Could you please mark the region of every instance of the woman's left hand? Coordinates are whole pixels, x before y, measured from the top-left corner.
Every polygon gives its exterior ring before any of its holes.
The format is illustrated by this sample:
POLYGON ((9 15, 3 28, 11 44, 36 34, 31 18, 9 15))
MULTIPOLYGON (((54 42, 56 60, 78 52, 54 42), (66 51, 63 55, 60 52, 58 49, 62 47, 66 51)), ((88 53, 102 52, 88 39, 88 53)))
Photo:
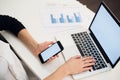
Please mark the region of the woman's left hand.
MULTIPOLYGON (((34 56, 37 56, 44 50, 54 43, 53 41, 45 41, 45 42, 38 44, 36 48, 33 53, 36 55, 34 56)), ((47 61, 50 62, 59 56, 57 54, 56 56, 52 57, 47 61)), ((48 54, 49 54, 49 53, 48 52, 48 54)))

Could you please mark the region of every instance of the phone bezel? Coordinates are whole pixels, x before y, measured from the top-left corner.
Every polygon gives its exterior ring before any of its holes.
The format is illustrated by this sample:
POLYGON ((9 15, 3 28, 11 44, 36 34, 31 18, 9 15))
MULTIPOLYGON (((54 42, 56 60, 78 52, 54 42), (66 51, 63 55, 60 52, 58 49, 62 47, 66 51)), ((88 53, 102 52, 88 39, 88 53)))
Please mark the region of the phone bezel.
MULTIPOLYGON (((42 56, 40 55, 49 48, 53 46, 53 45, 57 43, 59 45, 60 51, 59 51, 53 55, 54 56, 61 52, 62 50, 63 52, 64 47, 62 45, 60 41, 58 41, 56 42, 49 47, 44 50, 40 53, 39 52, 39 56, 41 63, 45 63, 50 59, 48 59, 45 61, 44 61, 42 56)), ((53 56, 51 56, 51 57, 52 57, 53 56)))

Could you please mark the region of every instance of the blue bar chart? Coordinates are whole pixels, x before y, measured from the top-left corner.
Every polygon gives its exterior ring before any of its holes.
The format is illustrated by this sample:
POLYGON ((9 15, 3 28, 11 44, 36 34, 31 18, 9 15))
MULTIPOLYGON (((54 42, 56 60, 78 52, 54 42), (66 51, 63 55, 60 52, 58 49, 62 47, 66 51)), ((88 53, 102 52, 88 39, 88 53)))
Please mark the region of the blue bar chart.
POLYGON ((60 24, 67 23, 80 23, 81 22, 80 15, 79 13, 73 13, 69 14, 59 13, 61 14, 53 15, 55 14, 50 14, 51 23, 53 24, 62 23, 60 24))

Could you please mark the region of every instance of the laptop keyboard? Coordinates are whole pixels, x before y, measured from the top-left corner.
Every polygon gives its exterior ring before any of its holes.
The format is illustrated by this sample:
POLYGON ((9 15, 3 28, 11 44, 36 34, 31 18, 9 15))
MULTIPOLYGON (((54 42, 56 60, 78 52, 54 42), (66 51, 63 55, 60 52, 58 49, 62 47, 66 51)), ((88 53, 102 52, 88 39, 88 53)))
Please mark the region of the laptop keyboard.
POLYGON ((93 66, 93 70, 96 70, 101 69, 107 67, 107 66, 101 56, 99 52, 95 46, 87 32, 81 32, 83 33, 79 33, 73 34, 71 35, 79 51, 83 57, 86 56, 93 56, 96 61, 95 65, 93 66))

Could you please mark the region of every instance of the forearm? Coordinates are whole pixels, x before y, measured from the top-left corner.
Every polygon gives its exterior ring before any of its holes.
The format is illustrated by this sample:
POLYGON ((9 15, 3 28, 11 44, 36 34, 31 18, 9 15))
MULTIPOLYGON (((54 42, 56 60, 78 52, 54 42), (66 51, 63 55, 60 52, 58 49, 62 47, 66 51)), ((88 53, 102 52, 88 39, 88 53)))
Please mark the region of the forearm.
POLYGON ((62 80, 66 75, 67 77, 68 73, 65 65, 62 65, 61 67, 56 70, 56 71, 46 78, 43 80, 62 80))
POLYGON ((32 37, 26 29, 22 29, 18 34, 18 38, 32 51, 34 53, 35 48, 36 49, 38 44, 32 37))

